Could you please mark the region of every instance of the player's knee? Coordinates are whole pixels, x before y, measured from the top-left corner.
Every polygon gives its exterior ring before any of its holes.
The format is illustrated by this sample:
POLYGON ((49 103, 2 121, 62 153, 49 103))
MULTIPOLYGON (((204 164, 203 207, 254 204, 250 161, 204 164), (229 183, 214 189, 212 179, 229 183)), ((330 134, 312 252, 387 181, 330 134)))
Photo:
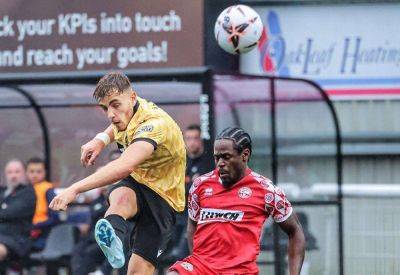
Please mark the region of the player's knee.
POLYGON ((116 188, 110 195, 109 198, 110 206, 108 210, 107 209, 107 214, 117 214, 122 216, 126 218, 129 218, 135 215, 137 211, 137 207, 136 196, 135 192, 131 189, 126 187, 116 188))
POLYGON ((136 200, 136 196, 135 192, 131 189, 127 187, 121 187, 112 191, 109 196, 109 200, 111 205, 127 205, 131 203, 136 200))

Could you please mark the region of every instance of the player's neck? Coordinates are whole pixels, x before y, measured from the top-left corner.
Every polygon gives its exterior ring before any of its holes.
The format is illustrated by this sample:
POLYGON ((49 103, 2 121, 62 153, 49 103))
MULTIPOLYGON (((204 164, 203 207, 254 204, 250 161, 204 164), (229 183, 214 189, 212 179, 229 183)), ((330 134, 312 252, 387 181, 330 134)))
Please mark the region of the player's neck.
POLYGON ((227 184, 222 183, 225 188, 230 188, 238 183, 246 177, 248 173, 248 169, 249 169, 246 165, 246 167, 242 172, 240 175, 238 180, 233 183, 227 184))
POLYGON ((138 110, 139 106, 139 102, 137 98, 136 98, 133 103, 132 114, 131 119, 134 117, 138 110))
POLYGON ((204 151, 203 148, 201 148, 196 152, 192 153, 188 152, 188 157, 192 159, 195 159, 199 157, 203 154, 204 151))
POLYGON ((242 172, 240 176, 240 180, 239 178, 238 182, 242 180, 248 175, 249 175, 250 171, 249 167, 246 165, 242 172))
POLYGON ((247 176, 247 172, 248 168, 246 165, 246 167, 242 172, 240 176, 240 178, 237 182, 241 181, 243 178, 247 176))

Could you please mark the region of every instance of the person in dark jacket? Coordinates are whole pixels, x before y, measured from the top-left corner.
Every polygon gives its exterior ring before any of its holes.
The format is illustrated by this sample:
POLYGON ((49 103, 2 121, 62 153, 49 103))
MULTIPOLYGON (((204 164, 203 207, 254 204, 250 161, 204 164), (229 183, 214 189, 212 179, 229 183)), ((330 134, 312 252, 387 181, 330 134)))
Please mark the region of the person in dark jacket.
POLYGON ((34 190, 31 185, 26 183, 25 167, 22 161, 17 159, 13 159, 6 164, 4 172, 6 180, 6 186, 0 186, 0 273, 6 269, 8 261, 24 257, 30 251, 30 232, 32 225, 32 221, 35 209, 36 199, 34 190))
POLYGON ((76 244, 74 250, 71 260, 71 268, 72 274, 77 275, 85 275, 95 271, 97 267, 100 267, 101 271, 104 275, 108 275, 111 274, 112 269, 110 265, 104 256, 100 248, 97 244, 95 240, 94 233, 95 225, 98 219, 103 217, 108 207, 107 198, 107 188, 102 188, 99 197, 92 201, 90 205, 90 223, 88 231, 85 235, 81 237, 80 241, 76 244))
POLYGON ((204 150, 204 144, 201 135, 201 129, 199 125, 193 124, 186 128, 184 134, 184 138, 187 151, 187 157, 186 176, 185 180, 186 188, 186 195, 187 195, 193 181, 199 176, 209 172, 213 170, 215 166, 214 161, 204 150))
MULTIPOLYGON (((196 124, 191 124, 184 130, 184 138, 187 154, 187 162, 185 176, 185 193, 187 199, 188 195, 188 192, 194 180, 198 177, 213 170, 214 168, 214 161, 204 149, 204 143, 201 136, 201 127, 196 124)), ((187 243, 186 233, 187 219, 187 207, 185 207, 184 213, 179 213, 176 217, 176 227, 174 232, 169 250, 163 258, 162 258, 164 262, 171 263, 179 259, 184 258, 189 255, 189 251, 187 243)))

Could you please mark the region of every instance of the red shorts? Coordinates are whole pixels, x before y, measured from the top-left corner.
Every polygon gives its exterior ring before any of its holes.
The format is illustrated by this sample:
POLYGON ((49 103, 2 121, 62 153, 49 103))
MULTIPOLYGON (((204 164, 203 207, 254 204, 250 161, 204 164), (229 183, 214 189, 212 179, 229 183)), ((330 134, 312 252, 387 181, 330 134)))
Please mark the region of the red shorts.
POLYGON ((218 272, 200 261, 197 257, 192 255, 180 261, 178 261, 170 267, 168 271, 174 271, 178 273, 180 275, 240 275, 257 275, 260 273, 256 272, 234 272, 230 271, 224 272, 218 272))
POLYGON ((217 272, 214 271, 208 267, 203 264, 193 256, 188 256, 188 257, 180 261, 178 261, 169 268, 169 271, 173 271, 178 272, 179 275, 206 275, 204 274, 211 275, 217 275, 217 272))

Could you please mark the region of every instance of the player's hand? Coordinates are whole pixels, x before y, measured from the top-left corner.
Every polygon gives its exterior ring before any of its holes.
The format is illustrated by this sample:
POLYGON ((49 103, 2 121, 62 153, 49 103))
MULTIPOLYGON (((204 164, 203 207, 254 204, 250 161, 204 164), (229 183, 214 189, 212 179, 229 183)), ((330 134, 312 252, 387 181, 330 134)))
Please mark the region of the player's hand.
POLYGON ((81 146, 81 162, 84 167, 93 165, 98 156, 105 146, 104 142, 98 139, 95 138, 93 139, 87 143, 81 146))
POLYGON ((57 211, 61 211, 59 210, 65 211, 67 208, 68 204, 69 204, 73 201, 74 201, 78 194, 78 192, 74 189, 70 187, 64 190, 59 194, 51 201, 49 205, 50 209, 57 211))

